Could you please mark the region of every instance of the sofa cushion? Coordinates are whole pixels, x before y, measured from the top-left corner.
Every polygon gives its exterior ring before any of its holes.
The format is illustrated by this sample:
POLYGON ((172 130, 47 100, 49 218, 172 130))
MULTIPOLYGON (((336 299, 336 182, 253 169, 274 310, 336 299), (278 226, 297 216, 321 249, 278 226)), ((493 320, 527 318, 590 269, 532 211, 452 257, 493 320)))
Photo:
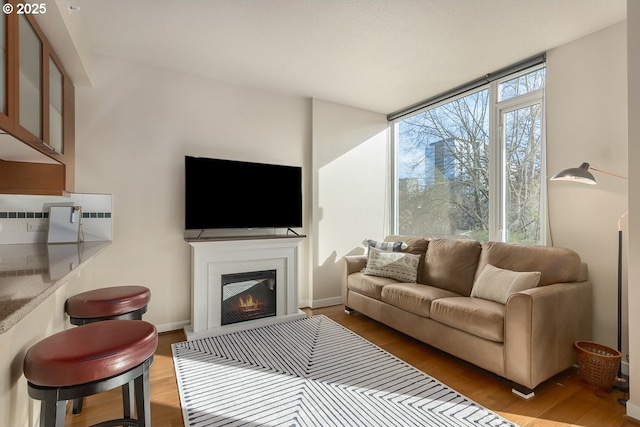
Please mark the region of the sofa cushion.
POLYGON ((499 268, 522 272, 533 271, 539 271, 541 274, 539 286, 544 286, 555 283, 572 282, 579 280, 584 274, 583 266, 579 255, 575 252, 566 248, 531 245, 520 245, 497 242, 484 243, 478 266, 477 274, 479 275, 488 263, 499 268))
POLYGON ((371 276, 366 275, 361 272, 357 272, 349 275, 347 279, 347 289, 375 299, 380 300, 383 287, 390 284, 397 283, 397 281, 393 279, 383 277, 371 276))
POLYGON ((413 254, 424 255, 427 249, 429 241, 428 239, 422 237, 399 235, 389 235, 383 240, 386 242, 402 242, 406 244, 407 248, 403 249, 403 252, 411 253, 413 254))
POLYGON ((422 274, 424 267, 424 258, 429 243, 429 239, 417 236, 399 235, 390 235, 385 238, 385 242, 404 242, 408 246, 403 252, 420 255, 417 280, 418 283, 425 283, 422 274))
POLYGON ((504 342, 504 317, 505 305, 496 302, 477 298, 463 297, 454 297, 437 299, 432 302, 430 313, 432 319, 441 323, 479 337, 496 342, 504 342))
POLYGON ((488 263, 478 277, 475 282, 470 296, 493 301, 506 305, 507 300, 511 294, 524 290, 536 287, 539 284, 541 272, 516 272, 509 270, 498 268, 488 263))
POLYGON ((382 289, 381 298, 384 302, 412 313, 424 317, 430 317, 431 302, 437 298, 453 297, 460 296, 455 293, 431 286, 413 283, 398 283, 396 284, 389 284, 382 289))
POLYGON ((421 283, 448 290, 462 296, 469 296, 472 289, 478 262, 482 246, 480 242, 472 240, 438 239, 432 239, 428 244, 421 283))
POLYGON ((364 270, 364 274, 395 279, 402 282, 414 283, 416 282, 418 267, 420 256, 414 254, 399 252, 389 252, 370 247, 366 266, 364 270))

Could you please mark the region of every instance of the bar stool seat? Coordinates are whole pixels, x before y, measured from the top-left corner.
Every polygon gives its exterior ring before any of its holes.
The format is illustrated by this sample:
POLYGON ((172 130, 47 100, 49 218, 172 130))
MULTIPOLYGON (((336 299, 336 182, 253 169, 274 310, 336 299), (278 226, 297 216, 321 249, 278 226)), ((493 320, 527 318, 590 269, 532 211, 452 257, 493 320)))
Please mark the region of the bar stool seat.
POLYGON ((123 419, 105 421, 94 426, 123 425, 150 426, 149 370, 158 341, 156 328, 152 324, 139 320, 107 320, 63 331, 46 338, 32 346, 25 355, 23 367, 25 376, 28 381, 28 392, 31 397, 42 401, 40 427, 63 427, 67 401, 94 394, 134 382, 137 419, 133 419, 125 399, 123 399, 123 419))
MULTIPOLYGON (((147 306, 150 300, 151 294, 149 289, 143 286, 135 285, 126 285, 122 286, 106 287, 84 292, 68 298, 65 304, 65 310, 70 317, 70 323, 78 326, 106 320, 124 319, 141 320, 143 315, 147 310, 147 306)), ((133 398, 128 385, 122 386, 123 398, 128 399, 130 403, 129 406, 133 406, 133 398)), ((83 399, 75 399, 73 407, 73 414, 79 414, 83 409, 83 399)))
POLYGON ((70 317, 70 322, 75 325, 82 325, 99 321, 118 319, 131 319, 140 320, 147 309, 151 296, 150 290, 144 286, 132 285, 108 287, 87 291, 68 298, 65 304, 65 310, 70 317))

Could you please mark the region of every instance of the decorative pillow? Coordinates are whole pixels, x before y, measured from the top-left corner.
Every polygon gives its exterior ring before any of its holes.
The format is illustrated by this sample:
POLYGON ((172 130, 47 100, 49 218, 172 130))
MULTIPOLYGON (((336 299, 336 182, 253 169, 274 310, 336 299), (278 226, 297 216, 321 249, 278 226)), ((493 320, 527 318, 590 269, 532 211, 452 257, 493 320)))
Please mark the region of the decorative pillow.
MULTIPOLYGON (((404 242, 399 241, 397 242, 393 242, 377 241, 369 239, 366 239, 362 242, 366 250, 371 247, 373 247, 384 251, 395 252, 400 252, 408 248, 408 245, 404 242)), ((365 254, 367 253, 365 250, 365 254)))
POLYGON ((505 304, 511 294, 538 286, 541 274, 540 272, 517 272, 503 269, 487 264, 476 280, 472 288, 471 297, 475 297, 505 304))
POLYGON ((418 267, 420 256, 412 254, 399 252, 389 252, 370 247, 367 264, 364 270, 364 274, 391 278, 406 283, 416 283, 418 267))

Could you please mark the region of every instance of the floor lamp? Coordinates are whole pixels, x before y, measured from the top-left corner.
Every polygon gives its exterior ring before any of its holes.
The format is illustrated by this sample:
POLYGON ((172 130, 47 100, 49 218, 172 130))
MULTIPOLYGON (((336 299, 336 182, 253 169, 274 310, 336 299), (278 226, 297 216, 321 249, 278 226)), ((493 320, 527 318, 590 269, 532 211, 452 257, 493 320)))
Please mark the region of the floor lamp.
MULTIPOLYGON (((588 171, 591 170, 617 177, 623 179, 627 179, 626 177, 602 170, 591 167, 587 162, 581 164, 578 168, 571 168, 563 170, 554 175, 550 180, 561 180, 577 182, 586 184, 595 185, 596 183, 595 177, 588 171)), ((622 222, 629 212, 625 212, 618 220, 618 262, 617 266, 618 280, 618 299, 617 303, 618 314, 617 349, 622 355, 622 222)), ((622 374, 622 364, 620 364, 617 381, 622 386, 619 388, 627 389, 626 382, 622 374)))

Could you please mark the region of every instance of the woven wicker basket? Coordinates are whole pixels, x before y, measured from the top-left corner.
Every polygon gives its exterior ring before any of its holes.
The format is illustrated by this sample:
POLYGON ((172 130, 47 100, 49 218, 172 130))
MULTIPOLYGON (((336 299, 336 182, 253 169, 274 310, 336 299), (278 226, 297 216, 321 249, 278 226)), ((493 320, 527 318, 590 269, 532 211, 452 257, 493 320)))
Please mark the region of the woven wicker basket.
POLYGON ((596 343, 585 341, 576 341, 574 345, 577 353, 578 361, 579 373, 583 380, 589 385, 602 390, 610 390, 614 385, 621 361, 621 353, 613 349, 596 343))

